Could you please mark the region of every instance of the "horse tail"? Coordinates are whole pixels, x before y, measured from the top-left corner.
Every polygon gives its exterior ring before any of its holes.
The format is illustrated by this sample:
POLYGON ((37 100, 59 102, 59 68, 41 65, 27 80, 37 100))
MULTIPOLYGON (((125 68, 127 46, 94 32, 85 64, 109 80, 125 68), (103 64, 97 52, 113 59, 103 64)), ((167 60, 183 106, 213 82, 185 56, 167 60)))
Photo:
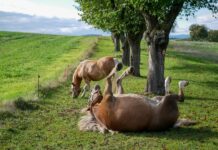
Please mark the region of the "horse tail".
POLYGON ((95 117, 89 114, 85 114, 87 115, 81 117, 81 119, 78 124, 79 130, 84 131, 99 131, 99 125, 97 123, 96 119, 94 118, 95 117))
POLYGON ((117 71, 119 71, 123 68, 123 64, 120 62, 115 58, 114 57, 115 67, 117 66, 117 71))

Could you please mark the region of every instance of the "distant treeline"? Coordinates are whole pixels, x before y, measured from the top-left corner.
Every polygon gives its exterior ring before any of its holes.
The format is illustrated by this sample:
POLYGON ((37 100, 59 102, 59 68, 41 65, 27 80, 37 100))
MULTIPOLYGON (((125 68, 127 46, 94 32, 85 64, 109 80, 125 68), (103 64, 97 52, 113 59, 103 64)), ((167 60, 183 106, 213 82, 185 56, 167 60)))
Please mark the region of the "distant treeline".
POLYGON ((195 24, 191 25, 189 29, 190 33, 190 36, 191 40, 198 41, 206 40, 209 41, 214 42, 218 42, 218 30, 211 30, 207 28, 207 27, 203 25, 202 25, 195 24))

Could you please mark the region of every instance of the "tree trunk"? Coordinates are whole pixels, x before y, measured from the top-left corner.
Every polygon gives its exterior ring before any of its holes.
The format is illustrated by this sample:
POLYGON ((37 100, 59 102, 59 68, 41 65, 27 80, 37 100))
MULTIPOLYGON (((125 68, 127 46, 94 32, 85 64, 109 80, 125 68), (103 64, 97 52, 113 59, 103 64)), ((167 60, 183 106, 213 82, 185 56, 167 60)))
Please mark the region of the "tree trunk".
POLYGON ((130 65, 134 67, 134 71, 133 75, 136 76, 140 76, 140 50, 141 52, 140 45, 143 34, 143 32, 141 32, 136 34, 132 33, 128 33, 127 36, 127 37, 131 51, 131 58, 130 65))
POLYGON ((154 93, 159 95, 163 95, 165 94, 164 81, 164 63, 166 48, 168 44, 169 38, 169 34, 165 35, 166 34, 162 31, 156 31, 156 33, 152 36, 148 38, 147 39, 148 47, 149 45, 148 52, 149 56, 148 63, 149 64, 148 68, 147 83, 146 88, 146 92, 150 93, 154 93))
POLYGON ((129 66, 130 64, 130 51, 129 44, 127 38, 124 34, 121 34, 120 37, 121 42, 123 51, 122 58, 122 62, 125 66, 129 66))
POLYGON ((116 52, 120 51, 120 34, 116 33, 111 32, 113 33, 111 33, 112 40, 114 44, 114 51, 116 52))

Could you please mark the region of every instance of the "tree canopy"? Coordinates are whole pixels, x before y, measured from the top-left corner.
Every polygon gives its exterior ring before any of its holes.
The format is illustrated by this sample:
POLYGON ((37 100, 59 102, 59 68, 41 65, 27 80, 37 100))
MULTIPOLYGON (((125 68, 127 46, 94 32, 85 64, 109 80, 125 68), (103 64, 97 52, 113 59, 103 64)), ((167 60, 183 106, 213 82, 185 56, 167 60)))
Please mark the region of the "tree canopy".
POLYGON ((218 8, 217 4, 218 0, 125 0, 131 2, 132 5, 142 12, 148 24, 148 25, 150 29, 149 22, 155 22, 156 24, 157 25, 152 25, 152 27, 158 27, 163 29, 167 31, 170 31, 175 20, 178 15, 180 14, 184 16, 194 15, 195 12, 202 8, 206 8, 210 10, 214 13, 218 13, 218 8))
POLYGON ((193 40, 202 40, 207 38, 208 36, 208 31, 207 27, 203 25, 194 24, 192 25, 191 25, 189 29, 191 38, 193 40))
POLYGON ((208 40, 212 42, 218 42, 218 30, 210 30, 208 33, 208 40))
POLYGON ((145 28, 144 18, 143 17, 139 10, 136 10, 130 2, 121 1, 117 0, 112 0, 108 1, 104 0, 75 0, 81 5, 78 9, 82 12, 80 14, 82 18, 82 20, 89 24, 90 24, 97 28, 101 29, 105 31, 109 31, 117 33, 124 32, 138 32, 143 28, 145 28))

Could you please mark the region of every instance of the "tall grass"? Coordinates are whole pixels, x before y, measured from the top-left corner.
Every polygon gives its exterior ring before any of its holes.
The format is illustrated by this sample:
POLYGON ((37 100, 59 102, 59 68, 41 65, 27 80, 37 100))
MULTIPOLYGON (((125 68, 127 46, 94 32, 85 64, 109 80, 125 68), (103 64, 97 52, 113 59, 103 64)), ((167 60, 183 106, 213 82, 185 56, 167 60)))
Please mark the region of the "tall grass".
POLYGON ((17 98, 19 96, 23 96, 36 90, 38 78, 38 73, 40 76, 40 84, 48 84, 52 81, 57 79, 64 71, 68 66, 70 66, 83 56, 85 51, 96 41, 96 38, 90 37, 77 37, 61 36, 47 35, 19 33, 0 32, 0 94, 0 101, 4 100, 17 98))
MULTIPOLYGON (((114 135, 108 134, 102 134, 91 132, 82 132, 78 130, 77 124, 80 117, 80 109, 86 106, 88 97, 82 98, 72 99, 69 93, 70 79, 56 90, 51 92, 49 96, 45 97, 42 101, 32 102, 28 105, 22 103, 21 109, 12 114, 6 113, 0 116, 0 144, 2 149, 217 149, 218 143, 218 101, 217 82, 218 78, 217 73, 218 64, 212 60, 202 58, 197 55, 193 55, 179 51, 175 48, 181 43, 171 40, 169 49, 167 50, 165 66, 165 76, 172 76, 172 82, 171 91, 176 93, 178 90, 178 81, 184 79, 190 81, 190 85, 185 89, 185 94, 186 98, 184 103, 179 103, 180 115, 181 118, 189 118, 199 122, 196 126, 184 127, 177 129, 171 129, 161 132, 150 132, 126 133, 119 133, 114 135), (28 108, 35 108, 33 109, 26 109, 28 108)), ((146 81, 147 69, 147 49, 144 43, 142 43, 141 70, 142 77, 128 77, 123 82, 126 93, 138 93, 143 94, 146 81)), ((94 59, 107 55, 119 57, 121 53, 113 54, 113 46, 110 38, 101 37, 97 44, 96 51, 91 58, 94 59)), ((105 81, 98 81, 103 89, 105 81)), ((194 49, 191 46, 187 48, 194 49)), ((92 82, 92 85, 96 84, 92 82)))

